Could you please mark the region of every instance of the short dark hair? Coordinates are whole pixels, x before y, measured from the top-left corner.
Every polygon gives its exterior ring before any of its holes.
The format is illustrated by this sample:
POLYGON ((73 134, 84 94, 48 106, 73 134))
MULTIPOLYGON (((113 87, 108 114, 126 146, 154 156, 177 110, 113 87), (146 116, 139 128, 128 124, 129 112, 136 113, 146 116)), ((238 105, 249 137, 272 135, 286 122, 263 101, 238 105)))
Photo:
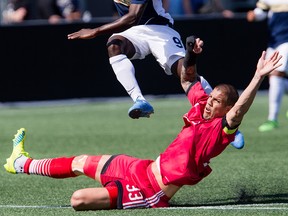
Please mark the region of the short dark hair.
POLYGON ((237 101, 239 97, 239 94, 236 88, 233 86, 229 84, 220 84, 215 87, 216 88, 220 90, 224 93, 226 94, 227 98, 226 105, 229 106, 233 106, 237 101))

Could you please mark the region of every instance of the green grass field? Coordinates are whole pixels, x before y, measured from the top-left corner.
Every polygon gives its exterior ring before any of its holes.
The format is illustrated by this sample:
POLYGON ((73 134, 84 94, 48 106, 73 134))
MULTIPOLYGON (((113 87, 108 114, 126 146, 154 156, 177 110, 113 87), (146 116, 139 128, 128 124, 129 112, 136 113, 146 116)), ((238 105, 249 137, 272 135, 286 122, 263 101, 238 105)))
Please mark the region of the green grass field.
POLYGON ((246 144, 243 150, 238 150, 230 146, 219 156, 211 161, 212 174, 195 186, 185 186, 171 199, 172 209, 162 209, 119 210, 76 212, 69 206, 71 193, 76 190, 82 188, 100 186, 96 182, 83 176, 77 178, 58 180, 40 176, 14 175, 5 172, 3 165, 6 159, 11 154, 13 136, 19 128, 23 127, 27 129, 26 149, 33 158, 45 158, 85 154, 113 154, 124 153, 143 158, 155 159, 175 137, 183 125, 182 116, 189 108, 189 104, 185 97, 173 98, 159 98, 150 100, 154 107, 156 113, 149 119, 131 120, 126 113, 132 103, 129 99, 113 103, 109 102, 100 102, 72 104, 32 106, 0 106, 0 119, 1 123, 0 138, 0 160, 1 164, 0 175, 0 215, 75 215, 135 215, 139 216, 186 215, 222 215, 288 215, 288 169, 287 165, 288 151, 288 120, 285 115, 288 104, 288 99, 284 98, 279 120, 280 128, 268 133, 259 133, 257 129, 259 125, 266 120, 267 112, 267 95, 259 94, 249 112, 246 116, 240 128, 245 136, 246 144))

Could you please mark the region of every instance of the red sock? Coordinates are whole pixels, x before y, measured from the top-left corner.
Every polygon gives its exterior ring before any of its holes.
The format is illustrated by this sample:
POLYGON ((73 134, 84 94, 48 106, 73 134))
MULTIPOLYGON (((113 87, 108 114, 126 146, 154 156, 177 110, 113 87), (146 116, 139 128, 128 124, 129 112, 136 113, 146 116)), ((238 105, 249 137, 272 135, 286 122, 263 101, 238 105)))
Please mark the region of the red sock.
POLYGON ((69 158, 61 157, 63 158, 44 159, 40 160, 36 160, 28 159, 24 167, 24 172, 28 174, 33 174, 47 176, 54 178, 62 178, 75 177, 76 175, 72 170, 72 162, 75 157, 71 157, 69 158))
POLYGON ((117 186, 108 186, 104 187, 108 190, 110 201, 110 209, 116 209, 117 207, 118 190, 117 186))

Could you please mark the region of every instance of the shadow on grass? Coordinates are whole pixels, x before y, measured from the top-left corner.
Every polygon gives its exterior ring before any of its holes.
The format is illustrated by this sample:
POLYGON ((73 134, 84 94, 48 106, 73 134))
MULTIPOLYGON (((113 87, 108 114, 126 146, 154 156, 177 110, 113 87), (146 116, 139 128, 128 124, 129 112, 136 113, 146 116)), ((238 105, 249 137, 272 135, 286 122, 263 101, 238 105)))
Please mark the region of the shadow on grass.
POLYGON ((175 204, 171 203, 171 207, 190 207, 209 206, 218 206, 225 205, 254 204, 259 204, 288 203, 288 193, 279 194, 259 195, 251 194, 251 190, 249 195, 245 190, 239 191, 239 195, 236 197, 216 200, 211 202, 211 201, 203 203, 191 204, 192 203, 182 204, 175 204))

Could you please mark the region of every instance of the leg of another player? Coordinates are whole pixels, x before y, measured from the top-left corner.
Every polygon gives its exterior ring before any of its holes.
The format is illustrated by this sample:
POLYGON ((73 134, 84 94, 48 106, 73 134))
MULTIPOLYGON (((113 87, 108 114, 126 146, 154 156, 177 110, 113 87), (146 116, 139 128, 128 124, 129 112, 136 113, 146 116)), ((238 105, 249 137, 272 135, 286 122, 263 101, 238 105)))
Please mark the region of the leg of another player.
POLYGON ((270 131, 278 127, 278 115, 280 110, 283 94, 284 96, 285 88, 285 79, 284 77, 285 73, 276 71, 273 71, 270 77, 269 78, 269 112, 267 121, 265 122, 258 128, 260 132, 265 132, 270 131))
POLYGON ((109 57, 109 61, 116 76, 118 80, 125 89, 134 102, 134 105, 129 109, 128 114, 131 118, 136 119, 140 117, 149 117, 154 111, 153 107, 146 101, 142 93, 135 76, 135 69, 132 63, 129 58, 133 57, 135 53, 135 49, 132 43, 127 39, 121 36, 112 36, 109 40, 107 44, 109 57))
POLYGON ((281 66, 272 72, 269 76, 269 90, 268 94, 269 100, 269 111, 267 121, 260 125, 258 129, 261 132, 266 132, 271 131, 277 128, 278 126, 278 116, 280 109, 282 101, 282 98, 285 92, 285 88, 286 79, 285 77, 288 73, 288 43, 284 43, 280 45, 275 49, 270 47, 268 47, 266 52, 267 57, 268 57, 276 50, 278 50, 282 57, 279 62, 279 63, 283 64, 281 66))

